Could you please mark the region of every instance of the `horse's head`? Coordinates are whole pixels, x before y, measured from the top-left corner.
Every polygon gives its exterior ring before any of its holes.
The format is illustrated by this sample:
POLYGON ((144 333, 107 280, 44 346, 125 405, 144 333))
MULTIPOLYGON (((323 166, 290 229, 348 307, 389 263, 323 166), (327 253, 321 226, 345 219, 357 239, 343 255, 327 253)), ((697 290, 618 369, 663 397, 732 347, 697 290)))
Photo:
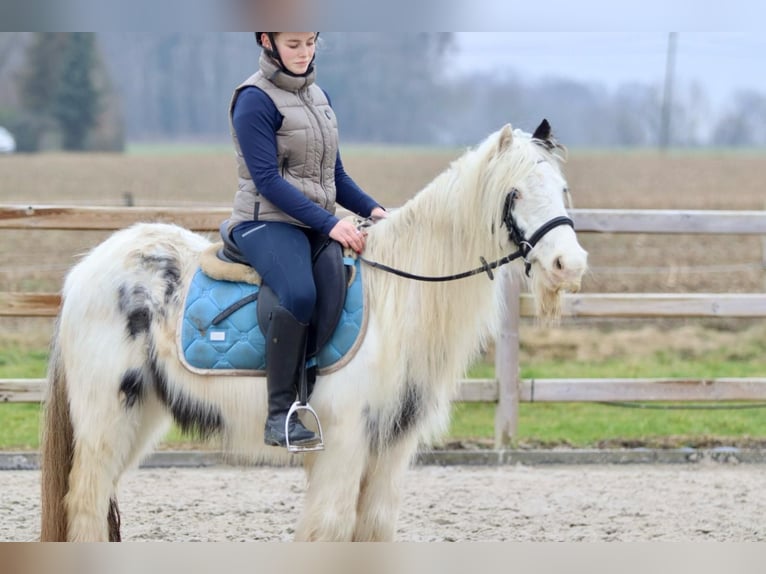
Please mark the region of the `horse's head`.
POLYGON ((493 229, 498 228, 506 233, 498 233, 502 248, 520 249, 524 257, 526 274, 530 279, 539 314, 550 317, 560 314, 561 294, 565 291, 578 291, 587 265, 587 253, 579 244, 567 211, 569 200, 568 186, 559 167, 566 150, 554 139, 548 120, 544 120, 532 135, 506 126, 489 139, 494 146, 487 182, 495 201, 502 202, 494 216, 493 229))

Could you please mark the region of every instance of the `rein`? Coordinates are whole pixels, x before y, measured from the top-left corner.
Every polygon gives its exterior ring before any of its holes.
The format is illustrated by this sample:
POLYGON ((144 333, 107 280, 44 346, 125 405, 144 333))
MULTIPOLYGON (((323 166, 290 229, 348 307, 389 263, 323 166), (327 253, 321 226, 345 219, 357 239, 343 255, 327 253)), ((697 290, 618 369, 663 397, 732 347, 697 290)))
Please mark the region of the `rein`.
POLYGON ((510 193, 506 201, 506 211, 504 223, 509 227, 512 239, 516 242, 518 249, 502 258, 492 262, 488 263, 484 257, 480 255, 481 266, 471 270, 455 274, 442 276, 427 276, 415 274, 400 270, 381 263, 369 260, 360 255, 359 259, 364 263, 370 266, 393 274, 402 277, 419 281, 430 282, 443 282, 461 279, 482 273, 486 273, 490 280, 494 280, 493 270, 519 258, 523 258, 525 262, 525 271, 528 277, 532 265, 527 259, 528 254, 543 237, 554 228, 564 225, 568 225, 574 229, 574 223, 569 217, 563 216, 556 217, 543 224, 528 240, 524 239, 524 235, 518 227, 512 217, 511 212, 513 198, 510 193))
POLYGON ((369 260, 360 255, 359 258, 362 262, 370 266, 393 274, 402 277, 419 281, 428 282, 444 282, 466 278, 481 273, 486 272, 491 281, 495 278, 492 270, 510 262, 522 256, 521 248, 515 252, 495 261, 488 263, 485 258, 480 256, 482 266, 471 270, 456 274, 441 276, 425 276, 411 273, 391 267, 381 263, 369 260))

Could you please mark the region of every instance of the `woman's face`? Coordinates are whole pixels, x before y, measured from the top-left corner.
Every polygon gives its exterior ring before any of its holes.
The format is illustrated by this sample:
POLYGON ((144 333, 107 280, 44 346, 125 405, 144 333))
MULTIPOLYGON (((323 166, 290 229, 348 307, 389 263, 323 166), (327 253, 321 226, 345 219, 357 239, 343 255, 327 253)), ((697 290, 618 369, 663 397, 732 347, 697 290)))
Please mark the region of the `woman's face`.
MULTIPOLYGON (((294 74, 300 75, 305 73, 314 56, 316 44, 316 32, 279 32, 274 35, 276 46, 285 68, 294 74)), ((263 44, 266 48, 272 48, 268 36, 264 35, 263 44)))

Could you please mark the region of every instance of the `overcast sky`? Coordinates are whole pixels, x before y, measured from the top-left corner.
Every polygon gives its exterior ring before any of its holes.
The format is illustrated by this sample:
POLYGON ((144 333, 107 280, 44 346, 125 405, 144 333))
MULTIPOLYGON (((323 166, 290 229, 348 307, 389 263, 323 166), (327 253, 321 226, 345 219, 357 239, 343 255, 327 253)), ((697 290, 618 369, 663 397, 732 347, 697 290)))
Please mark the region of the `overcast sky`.
MULTIPOLYGON (((458 33, 459 52, 454 60, 455 71, 491 70, 499 74, 517 73, 524 79, 538 79, 550 76, 567 77, 599 84, 611 89, 620 84, 632 81, 660 85, 664 82, 669 32, 650 32, 499 32, 458 33)), ((751 32, 678 32, 676 38, 675 72, 679 85, 697 81, 703 86, 714 107, 719 108, 736 90, 748 88, 766 94, 766 35, 751 32)))

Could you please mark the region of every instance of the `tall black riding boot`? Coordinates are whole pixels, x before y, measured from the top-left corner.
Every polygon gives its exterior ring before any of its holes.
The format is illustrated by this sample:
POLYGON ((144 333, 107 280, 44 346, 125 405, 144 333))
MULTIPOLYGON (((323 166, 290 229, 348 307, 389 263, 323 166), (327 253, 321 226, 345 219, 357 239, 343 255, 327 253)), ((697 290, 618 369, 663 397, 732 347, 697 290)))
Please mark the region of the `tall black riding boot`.
MULTIPOLYGON (((266 340, 266 368, 269 403, 268 416, 265 427, 264 440, 267 445, 286 447, 285 423, 288 411, 296 399, 297 381, 305 356, 308 331, 308 325, 301 323, 287 310, 277 305, 272 312, 266 340)), ((319 437, 303 425, 298 416, 294 414, 289 422, 288 431, 291 444, 306 445, 318 441, 319 437)))

